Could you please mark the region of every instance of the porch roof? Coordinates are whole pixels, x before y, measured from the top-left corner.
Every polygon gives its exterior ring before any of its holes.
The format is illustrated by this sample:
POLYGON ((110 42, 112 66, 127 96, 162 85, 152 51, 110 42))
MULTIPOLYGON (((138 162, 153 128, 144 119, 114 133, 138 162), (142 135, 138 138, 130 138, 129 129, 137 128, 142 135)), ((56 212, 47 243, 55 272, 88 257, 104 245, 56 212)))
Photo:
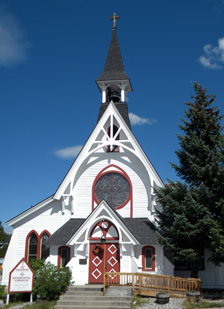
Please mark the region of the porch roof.
MULTIPOLYGON (((158 244, 158 238, 156 234, 156 229, 154 225, 150 221, 148 218, 123 218, 119 216, 122 221, 132 234, 138 240, 140 244, 154 244, 154 245, 158 244)), ((60 228, 47 239, 44 243, 44 245, 66 245, 69 240, 82 225, 86 219, 74 218, 68 221, 60 228)))

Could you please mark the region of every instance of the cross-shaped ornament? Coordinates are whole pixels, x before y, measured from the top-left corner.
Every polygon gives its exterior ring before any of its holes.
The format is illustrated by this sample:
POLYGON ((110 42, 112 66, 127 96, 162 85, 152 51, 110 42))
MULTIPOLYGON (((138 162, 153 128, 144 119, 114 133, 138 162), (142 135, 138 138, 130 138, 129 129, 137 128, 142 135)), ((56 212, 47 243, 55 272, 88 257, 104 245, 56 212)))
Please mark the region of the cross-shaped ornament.
POLYGON ((114 13, 112 18, 111 16, 110 19, 113 20, 113 30, 116 30, 116 19, 117 19, 121 18, 115 14, 117 13, 114 13))

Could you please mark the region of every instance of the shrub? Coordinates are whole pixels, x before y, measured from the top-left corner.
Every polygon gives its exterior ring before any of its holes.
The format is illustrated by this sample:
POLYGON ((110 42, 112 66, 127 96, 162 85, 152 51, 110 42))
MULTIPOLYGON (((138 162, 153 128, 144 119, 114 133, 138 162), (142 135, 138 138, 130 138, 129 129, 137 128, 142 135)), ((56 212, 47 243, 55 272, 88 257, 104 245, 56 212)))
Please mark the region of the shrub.
POLYGON ((1 285, 3 286, 0 286, 0 299, 3 299, 3 295, 6 294, 5 290, 5 286, 1 285))
POLYGON ((34 296, 39 295, 44 298, 48 300, 57 300, 61 294, 67 290, 67 286, 69 285, 71 277, 71 272, 68 267, 63 268, 59 268, 48 262, 39 259, 36 261, 32 260, 30 263, 31 268, 34 270, 34 285, 33 292, 34 296))

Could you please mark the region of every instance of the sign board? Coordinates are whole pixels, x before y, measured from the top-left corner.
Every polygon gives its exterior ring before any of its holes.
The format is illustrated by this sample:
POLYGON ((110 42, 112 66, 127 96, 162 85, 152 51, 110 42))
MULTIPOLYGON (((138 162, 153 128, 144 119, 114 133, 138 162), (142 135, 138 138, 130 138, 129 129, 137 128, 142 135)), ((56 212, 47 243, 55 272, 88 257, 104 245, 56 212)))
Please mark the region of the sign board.
POLYGON ((34 273, 30 266, 27 263, 24 258, 13 268, 9 275, 9 282, 8 293, 32 293, 34 280, 34 273))

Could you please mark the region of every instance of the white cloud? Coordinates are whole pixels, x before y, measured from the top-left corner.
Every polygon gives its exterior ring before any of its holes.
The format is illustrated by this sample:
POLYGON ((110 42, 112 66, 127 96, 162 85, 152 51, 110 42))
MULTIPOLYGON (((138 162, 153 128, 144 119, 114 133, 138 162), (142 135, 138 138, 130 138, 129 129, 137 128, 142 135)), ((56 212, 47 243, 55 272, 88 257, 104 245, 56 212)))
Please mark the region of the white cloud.
POLYGON ((198 60, 204 67, 211 69, 219 69, 223 67, 219 64, 224 64, 224 37, 219 39, 218 40, 218 47, 216 47, 212 48, 212 45, 208 44, 204 46, 204 49, 205 55, 201 55, 198 60))
POLYGON ((76 157, 80 151, 83 146, 81 145, 75 145, 77 146, 69 147, 55 151, 54 150, 54 155, 55 155, 62 159, 71 159, 76 157))
POLYGON ((20 27, 16 20, 14 16, 6 13, 0 8, 0 66, 4 66, 9 67, 17 63, 25 61, 27 58, 27 49, 31 46, 26 39, 24 32, 20 27))
POLYGON ((131 124, 131 125, 135 126, 133 125, 143 125, 145 124, 152 125, 152 124, 157 122, 158 121, 154 119, 150 119, 139 117, 138 115, 131 113, 129 113, 129 117, 131 124))

